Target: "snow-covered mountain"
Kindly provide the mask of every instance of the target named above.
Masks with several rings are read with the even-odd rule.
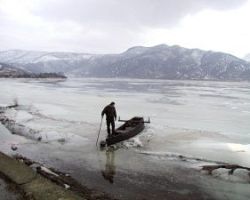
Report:
[[[152,47],[142,47],[144,46],[133,47],[120,54],[107,54],[101,55],[93,54],[71,53],[57,53],[41,52],[14,50],[10,51],[4,51],[0,52],[0,62],[4,62],[16,64],[24,69],[37,73],[44,72],[63,72],[68,75],[74,76],[95,77],[119,77],[132,78],[187,79],[210,80],[250,80],[250,63],[244,60],[229,54],[219,52],[205,51],[197,49],[189,49],[178,46],[159,45]]]
[[[70,53],[62,52],[58,52],[60,53],[54,52],[35,51],[15,50],[10,50],[8,51],[0,51],[0,59],[2,62],[11,63],[17,63],[22,64],[35,63],[53,61],[60,61],[58,60],[69,61],[87,59],[91,57],[93,55],[89,54]]]
[[[93,56],[90,54],[86,54],[59,52],[60,53],[54,52],[33,51],[17,50],[10,50],[8,51],[0,51],[0,62],[12,64],[17,65],[22,68],[35,73],[48,72],[67,72],[72,70],[76,67],[78,67],[80,63],[84,60],[91,58]]]

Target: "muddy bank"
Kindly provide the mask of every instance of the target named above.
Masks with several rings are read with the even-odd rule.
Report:
[[[85,198],[80,196],[77,194],[71,191],[58,186],[58,185],[54,184],[49,180],[44,178],[22,163],[0,152],[0,173],[7,177],[14,185],[24,193],[25,199],[32,200],[45,200],[43,199],[50,200],[59,199],[66,198],[64,199],[84,200]]]
[[[80,184],[68,174],[57,170],[53,168],[48,168],[39,163],[17,154],[13,157],[17,160],[23,163],[31,168],[39,174],[47,179],[48,179],[58,185],[66,189],[74,192],[78,194],[88,200],[101,200],[99,199],[106,200],[115,200],[115,198],[112,198],[106,194],[102,192],[94,190],[95,189],[90,189]]]
[[[25,195],[22,190],[21,190],[6,177],[2,174],[0,172],[0,199],[7,200],[31,200],[27,198],[26,199]]]

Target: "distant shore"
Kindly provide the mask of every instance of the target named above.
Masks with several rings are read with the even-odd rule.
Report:
[[[36,78],[43,79],[48,78],[53,79],[58,78],[62,79],[66,79],[68,78],[64,75],[59,73],[48,73],[30,74],[3,74],[0,73],[0,78],[33,78],[38,79]]]

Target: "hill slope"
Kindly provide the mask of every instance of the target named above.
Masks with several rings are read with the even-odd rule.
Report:
[[[2,63],[0,63],[0,78],[66,78],[63,74],[51,73],[39,73],[37,74],[29,72],[19,68],[14,67],[8,64]]]

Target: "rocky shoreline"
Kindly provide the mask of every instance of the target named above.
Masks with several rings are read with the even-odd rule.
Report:
[[[16,170],[15,174],[13,176],[12,172],[6,172],[6,169],[0,167],[0,178],[3,178],[8,181],[8,184],[11,184],[14,190],[26,199],[28,200],[41,199],[40,196],[38,199],[32,192],[30,193],[24,188],[21,186],[25,183],[17,183],[16,180],[20,178],[18,178],[21,166],[24,164],[27,166],[26,171],[28,171],[28,174],[37,174],[56,185],[60,187],[60,190],[65,191],[70,191],[77,196],[83,199],[92,200],[116,200],[110,197],[105,193],[90,189],[80,184],[72,178],[69,174],[60,172],[57,170],[43,166],[42,164],[36,162],[17,154],[12,158],[8,157],[0,152],[0,163],[6,162],[5,165]],[[11,162],[11,166],[9,165]]]
[[[5,177],[13,184],[17,187],[17,190],[21,191],[24,195],[24,199],[33,200],[43,200],[45,199],[50,200],[63,198],[70,199],[80,200],[86,199],[71,191],[58,186],[38,174],[30,168],[18,161],[0,152],[0,174]]]

